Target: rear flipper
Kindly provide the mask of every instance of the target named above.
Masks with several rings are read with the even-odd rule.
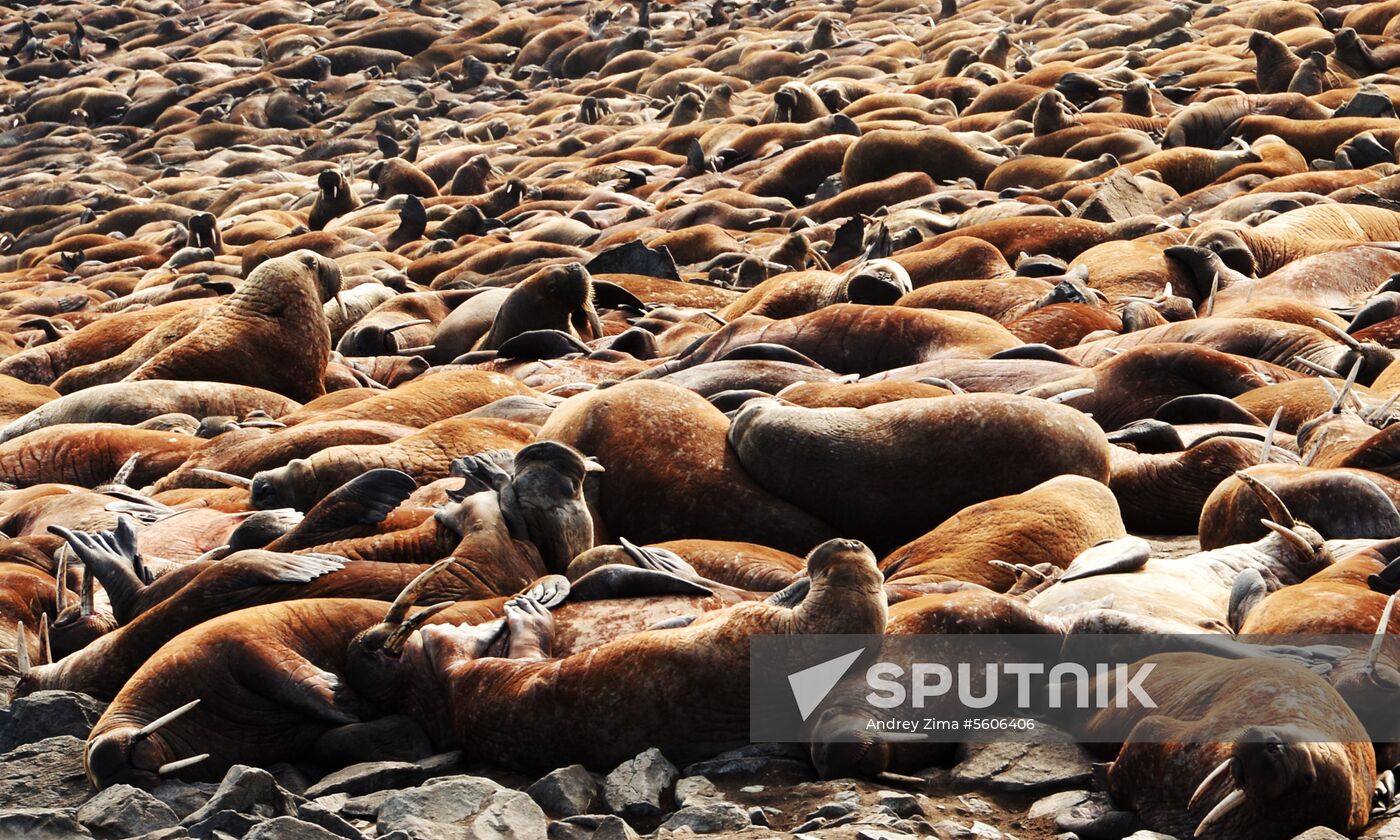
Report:
[[[344,539],[366,536],[417,489],[415,480],[404,472],[392,469],[373,469],[347,482],[312,507],[297,526],[268,545],[268,551],[292,551]]]
[[[572,588],[568,598],[572,601],[583,601],[664,595],[690,595],[707,596],[713,594],[712,590],[693,581],[669,572],[611,564],[596,568],[572,583]]]

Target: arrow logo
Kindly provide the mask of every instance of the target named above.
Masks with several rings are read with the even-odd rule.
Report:
[[[803,721],[807,720],[810,715],[844,676],[854,662],[866,651],[864,647],[851,652],[788,675],[788,680]]]

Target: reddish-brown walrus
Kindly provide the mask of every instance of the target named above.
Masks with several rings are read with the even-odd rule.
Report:
[[[810,592],[794,607],[755,601],[704,614],[685,627],[636,633],[579,655],[551,660],[553,621],[548,612],[520,598],[507,614],[508,655],[500,658],[487,652],[501,628],[441,627],[414,635],[398,656],[381,653],[383,639],[399,630],[397,621],[378,624],[358,638],[349,656],[349,686],[383,706],[436,724],[439,742],[460,745],[467,757],[529,771],[575,763],[608,768],[650,746],[682,760],[702,757],[749,740],[749,639],[756,634],[855,634],[884,632],[887,600],[874,557],[864,545],[850,540],[831,540],[815,548],[807,559]],[[697,707],[696,696],[708,698]]]
[[[667,383],[636,381],[571,397],[558,407],[540,430],[539,440],[557,440],[597,459],[607,470],[596,477],[597,487],[586,494],[605,542],[618,535],[642,544],[682,538],[696,538],[749,541],[796,553],[804,551],[833,535],[830,525],[767,492],[750,477],[726,442],[730,423],[720,411],[695,393]]]
[[[1157,704],[1149,713],[1134,703],[1099,711],[1080,735],[1090,741],[1124,741],[1107,772],[1107,789],[1117,803],[1136,809],[1148,828],[1177,836],[1227,840],[1261,837],[1290,837],[1319,824],[1354,837],[1366,826],[1377,778],[1376,757],[1365,728],[1333,687],[1299,663],[1269,659],[1232,660],[1192,653],[1169,653],[1150,658],[1156,667],[1142,679],[1143,690]]]
[[[748,401],[735,417],[727,438],[746,471],[763,487],[843,530],[887,551],[926,532],[969,505],[1022,491],[1061,474],[1076,474],[1107,482],[1109,445],[1095,423],[1076,410],[1025,397],[999,394],[971,394],[927,399],[902,400],[861,409],[842,408],[808,409],[764,398]],[[997,460],[987,459],[988,452],[998,452]]]
[[[263,263],[246,278],[241,287],[189,334],[155,355],[126,377],[130,380],[198,380],[253,385],[304,402],[326,393],[322,383],[331,343],[322,305],[340,292],[341,276],[336,263],[311,251],[300,251]]]

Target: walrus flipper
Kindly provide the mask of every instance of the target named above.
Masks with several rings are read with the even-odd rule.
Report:
[[[548,608],[553,608],[563,603],[570,595],[572,588],[572,583],[562,575],[553,574],[541,577],[516,596],[529,598]]]
[[[1145,540],[1130,536],[1091,547],[1076,557],[1058,581],[1065,582],[1105,574],[1129,573],[1142,568],[1151,556],[1150,546]]]
[[[380,468],[368,471],[345,483],[314,505],[296,525],[267,546],[273,550],[289,551],[366,534],[365,527],[377,525],[413,493],[417,486],[412,476],[397,469]]]
[[[338,675],[321,669],[305,659],[290,669],[281,662],[275,679],[262,679],[257,682],[265,696],[283,706],[306,714],[314,718],[341,725],[359,722],[362,717],[351,710],[364,705]]]
[[[48,527],[49,532],[63,538],[103,586],[111,601],[114,616],[122,625],[133,619],[138,613],[140,595],[151,582],[136,546],[136,533],[130,517],[121,516],[115,530],[90,533],[72,530],[56,525]]]
[[[764,602],[770,605],[792,609],[801,603],[810,591],[812,581],[807,577],[803,577],[796,580],[783,589],[770,595]]]
[[[686,561],[674,552],[664,549],[639,547],[625,538],[619,538],[625,552],[636,564],[638,568],[668,573],[691,579],[701,579],[698,571]]]
[[[450,475],[465,478],[465,484],[461,491],[453,491],[464,496],[489,490],[499,492],[511,482],[514,466],[514,454],[507,450],[495,450],[474,455],[457,458],[451,464]]]
[[[676,595],[708,596],[713,594],[712,590],[695,582],[671,573],[616,564],[609,564],[594,569],[573,582],[569,597],[570,601],[604,600],[618,598]]]
[[[343,569],[346,562],[321,555],[303,555],[263,552],[242,556],[232,561],[247,569],[249,583],[307,583],[326,574]]]
[[[1257,569],[1250,568],[1241,572],[1235,579],[1231,589],[1228,610],[1228,623],[1237,634],[1250,613],[1264,598],[1268,593],[1266,584],[1261,574]]]

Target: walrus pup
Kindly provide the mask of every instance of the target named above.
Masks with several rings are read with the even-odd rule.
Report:
[[[1178,837],[1227,839],[1290,837],[1319,824],[1354,837],[1365,827],[1377,778],[1375,752],[1364,727],[1341,696],[1326,681],[1298,663],[1270,659],[1234,660],[1189,653],[1154,655],[1155,667],[1143,680],[1144,690],[1158,705],[1147,715],[1141,708],[1108,708],[1098,713],[1088,726],[1087,741],[1115,740],[1131,727],[1121,750],[1107,769],[1107,789],[1117,804],[1136,808],[1146,827]]]
[[[371,627],[354,640],[347,655],[347,683],[356,693],[440,727],[434,737],[463,747],[464,758],[532,771],[578,763],[595,768],[611,767],[649,747],[657,747],[673,759],[689,761],[749,740],[749,638],[761,634],[882,634],[886,621],[886,598],[874,555],[861,542],[837,539],[820,544],[806,559],[811,590],[793,607],[754,601],[703,614],[687,627],[640,632],[564,659],[550,659],[554,623],[548,611],[525,597],[506,603],[506,619],[479,626],[437,627],[418,631],[396,652],[382,643],[398,634],[399,619]],[[508,637],[506,656],[493,655],[492,647],[504,630]]]
[[[255,386],[304,402],[326,394],[323,381],[332,344],[322,305],[339,294],[342,274],[335,262],[311,251],[301,250],[263,263],[246,278],[240,288],[189,334],[149,359],[123,380],[173,380],[223,382]]]

